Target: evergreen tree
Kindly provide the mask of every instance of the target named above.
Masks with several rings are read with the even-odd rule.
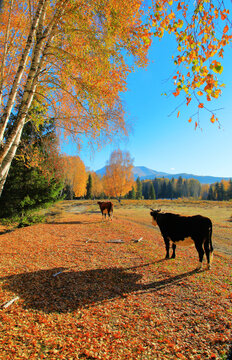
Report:
[[[183,197],[188,197],[189,195],[188,188],[188,184],[187,180],[184,180],[183,183],[182,189],[182,193]]]
[[[142,184],[140,178],[138,177],[136,181],[136,199],[142,199]]]
[[[213,186],[211,185],[209,189],[208,195],[207,199],[210,200],[215,200],[214,189],[213,191]]]
[[[167,198],[167,186],[164,178],[161,186],[160,197],[161,198]]]
[[[89,174],[88,177],[86,189],[87,193],[86,194],[86,199],[91,199],[92,197],[92,186],[93,188],[92,180],[92,176],[93,175]]]
[[[230,200],[232,199],[232,179],[230,179],[229,183],[229,187],[227,191],[227,199]]]
[[[134,187],[131,188],[133,189],[129,191],[128,195],[128,199],[136,199],[136,193]]]
[[[167,198],[172,199],[174,196],[173,189],[171,181],[169,181],[167,185]]]
[[[219,187],[218,200],[221,201],[225,200],[226,194],[223,182],[220,182]]]
[[[220,183],[216,182],[215,187],[215,200],[219,200],[220,194],[219,184]]]
[[[147,181],[143,181],[142,184],[142,195],[144,199],[149,199],[149,182]]]
[[[154,187],[152,182],[151,181],[149,188],[149,199],[153,200],[156,199]]]
[[[59,173],[59,156],[52,144],[56,143],[56,138],[53,121],[39,125],[39,129],[35,129],[32,123],[25,124],[21,144],[17,151],[17,155],[13,160],[11,168],[0,199],[0,217],[9,217],[15,215],[22,217],[31,211],[45,205],[53,202],[60,197],[63,187],[63,180]],[[35,148],[39,155],[42,160],[39,166],[31,165],[24,150],[27,148],[32,155]]]
[[[14,215],[22,217],[28,212],[55,201],[60,195],[63,187],[63,183],[55,179],[47,180],[38,168],[27,168],[22,160],[18,160],[14,159],[0,200],[0,217],[8,217]]]
[[[159,197],[160,189],[160,179],[155,178],[153,182],[153,185],[155,193],[155,198],[158,198]],[[150,190],[150,185],[149,188]]]
[[[182,197],[182,190],[183,180],[181,176],[180,176],[177,181],[176,188],[176,194],[177,198]]]

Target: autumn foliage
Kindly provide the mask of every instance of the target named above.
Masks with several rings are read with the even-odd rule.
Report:
[[[80,158],[79,156],[64,156],[64,168],[65,184],[69,186],[72,190],[76,197],[83,197],[86,193],[86,185],[88,176],[83,162]]]
[[[57,129],[62,137],[70,136],[80,144],[84,135],[91,142],[101,144],[105,141],[113,138],[117,134],[121,136],[127,134],[127,129],[120,97],[121,92],[126,91],[126,79],[134,64],[138,66],[145,66],[147,62],[147,52],[149,45],[147,27],[142,22],[141,0],[84,1],[56,0],[17,1],[5,1],[0,13],[0,115],[1,119],[0,128],[0,191],[3,186],[9,170],[10,165],[19,144],[23,128],[27,121],[33,121],[28,114],[35,95],[39,106],[43,105],[47,110],[47,115],[55,120]],[[6,132],[7,125],[11,122],[10,130]],[[11,120],[14,113],[15,119]]]
[[[151,18],[151,27],[157,37],[162,38],[165,32],[170,34],[174,34],[177,42],[177,49],[179,54],[173,59],[178,69],[173,77],[175,88],[173,94],[176,98],[181,92],[185,95],[187,107],[192,100],[197,100],[198,110],[203,108],[207,109],[207,102],[218,98],[222,92],[222,88],[226,85],[219,81],[219,76],[223,70],[222,61],[224,54],[224,47],[230,43],[232,38],[230,15],[229,9],[225,7],[225,3],[220,1],[204,0],[198,0],[194,2],[181,1],[177,0],[159,0],[153,2]],[[212,123],[218,120],[214,112],[212,110],[210,119]],[[201,99],[204,98],[204,103]]]
[[[106,167],[106,173],[103,179],[104,188],[104,192],[107,196],[111,197],[115,197],[119,199],[126,194],[131,190],[134,183],[134,179],[132,170],[133,168],[133,161],[130,156],[129,152],[123,152],[120,150],[115,150],[111,155],[108,165]]]

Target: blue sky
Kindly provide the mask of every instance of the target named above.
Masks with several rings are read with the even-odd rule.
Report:
[[[174,111],[184,99],[171,95],[167,97],[160,94],[173,90],[171,77],[175,68],[173,64],[172,56],[177,54],[175,41],[167,36],[161,40],[154,39],[149,54],[150,63],[146,69],[138,69],[128,77],[128,91],[122,95],[128,119],[134,128],[128,138],[119,143],[112,144],[99,151],[92,152],[85,147],[82,152],[77,153],[75,146],[71,144],[62,147],[62,151],[70,155],[79,155],[88,168],[95,171],[106,165],[112,151],[119,148],[123,151],[128,151],[134,160],[134,166],[145,166],[151,169],[173,174],[180,173],[190,173],[198,175],[206,175],[228,177],[232,177],[232,73],[231,69],[232,51],[231,47],[225,50],[225,56],[222,64],[225,69],[219,79],[227,84],[220,99],[212,103],[206,104],[212,109],[223,108],[217,112],[221,126],[220,130],[217,124],[211,124],[209,112],[201,112],[200,123],[200,128],[194,129],[194,121],[188,122],[189,117],[195,112],[196,108],[183,106]],[[180,115],[177,119],[177,111],[180,110]]]

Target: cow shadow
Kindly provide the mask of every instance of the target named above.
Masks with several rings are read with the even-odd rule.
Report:
[[[163,288],[168,287],[197,272],[194,270],[183,274],[146,284],[141,283],[142,275],[132,271],[137,267],[127,268],[114,268],[104,269],[95,269],[83,271],[74,271],[67,268],[56,268],[32,272],[28,272],[0,278],[3,282],[2,287],[6,290],[14,293],[24,301],[23,307],[27,309],[33,309],[40,310],[46,313],[54,313],[52,312],[62,313],[71,312],[77,309],[91,306],[97,303],[102,303],[106,301],[111,301],[117,298],[124,297],[131,293],[137,294],[149,291],[155,292]]]

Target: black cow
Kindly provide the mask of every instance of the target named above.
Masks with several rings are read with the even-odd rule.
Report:
[[[98,201],[98,204],[100,208],[102,215],[102,221],[103,219],[104,215],[106,220],[106,215],[108,214],[109,219],[111,219],[112,221],[113,215],[113,203],[109,201],[110,202],[106,202]]]
[[[161,209],[157,210],[151,209],[150,215],[152,216],[152,223],[154,226],[158,225],[164,240],[166,248],[166,258],[169,259],[169,248],[171,243],[173,252],[171,258],[175,258],[175,253],[176,245],[184,246],[194,244],[198,252],[199,256],[199,264],[198,269],[202,268],[202,264],[204,253],[206,253],[207,261],[209,270],[211,264],[213,252],[212,239],[212,223],[210,219],[206,217],[200,215],[192,216],[182,216],[177,214],[169,213],[161,213]]]

